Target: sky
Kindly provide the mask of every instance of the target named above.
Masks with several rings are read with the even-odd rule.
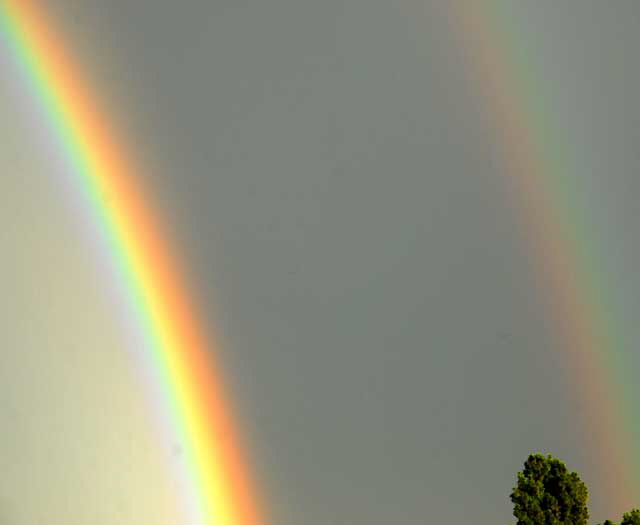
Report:
[[[571,365],[555,337],[518,207],[506,183],[499,139],[487,124],[488,105],[470,74],[446,2],[362,0],[107,1],[50,0],[46,8],[109,111],[109,117],[145,168],[140,175],[189,268],[199,312],[220,341],[219,355],[258,485],[273,525],[411,525],[442,522],[507,523],[511,518],[509,494],[524,460],[530,452],[553,453],[579,472],[590,488],[592,520],[617,519],[624,509],[613,508],[599,479],[602,471],[575,415],[591,410],[571,386]],[[134,339],[106,261],[93,239],[98,234],[26,92],[5,48],[0,50],[0,386],[0,521],[9,525],[176,524],[180,513],[176,495],[187,488],[168,466],[179,462],[179,450],[158,436],[139,365],[125,349]],[[639,255],[638,166],[640,72],[634,50],[639,44],[640,5],[630,0],[616,2],[540,0],[511,6],[507,15],[519,46],[531,55],[532,73],[547,102],[561,148],[575,167],[575,189],[591,203],[586,229],[594,235],[625,338],[634,340],[640,283],[634,282]]]

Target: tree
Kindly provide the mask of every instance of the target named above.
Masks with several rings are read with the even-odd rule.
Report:
[[[575,472],[569,472],[563,462],[550,455],[546,457],[540,454],[530,455],[524,465],[524,470],[517,475],[517,484],[510,496],[514,506],[513,514],[517,519],[517,525],[587,525],[589,515],[587,506],[588,494],[587,488]],[[630,522],[624,525],[640,525],[640,523]]]
[[[640,525],[640,509],[632,509],[631,511],[624,514],[622,521],[620,525]],[[619,525],[610,520],[607,520],[601,524],[604,525]]]
[[[623,519],[620,525],[640,525],[640,509],[634,509],[629,512],[623,515]]]

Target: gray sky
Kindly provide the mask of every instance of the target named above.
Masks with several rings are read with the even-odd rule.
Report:
[[[555,344],[535,283],[534,271],[483,110],[439,2],[366,0],[110,1],[51,1],[51,12],[64,22],[68,40],[112,109],[113,118],[142,158],[154,196],[190,264],[205,319],[219,330],[223,357],[274,525],[411,525],[442,522],[506,523],[512,514],[508,496],[522,462],[531,451],[554,453],[579,472],[591,488],[593,519],[617,518],[598,485],[598,469],[577,427],[576,410],[584,410],[566,384],[567,361]],[[109,350],[123,346],[108,294],[100,291],[101,265],[55,172],[19,106],[15,83],[4,75],[0,84],[0,217],[3,243],[1,320],[0,417],[0,519],[11,525],[51,524],[172,523],[174,508],[154,503],[170,496],[178,483],[159,475],[169,454],[155,445],[142,394],[128,356]],[[632,49],[638,49],[640,6],[635,2],[543,1],[520,4],[510,12],[535,60],[568,153],[584,175],[583,186],[596,204],[591,219],[615,255],[607,259],[613,285],[624,282],[629,287],[616,298],[626,335],[631,336],[638,289],[632,262],[638,258],[637,225],[638,70]]]

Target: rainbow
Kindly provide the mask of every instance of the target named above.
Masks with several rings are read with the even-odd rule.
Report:
[[[136,178],[139,168],[116,138],[97,100],[43,10],[30,0],[0,0],[0,35],[20,66],[27,84],[47,118],[46,124],[53,141],[60,145],[80,191],[90,203],[94,220],[98,223],[145,335],[148,365],[154,369],[173,425],[180,438],[188,477],[197,501],[197,523],[211,525],[260,525],[264,523],[235,428],[223,391],[220,377],[209,356],[215,345],[207,339],[188,301],[182,270],[178,263],[175,250],[162,235],[162,229],[145,191]]]
[[[571,184],[577,171],[572,164],[550,107],[552,102],[544,98],[543,83],[530,56],[509,12],[509,2],[494,0],[488,3],[469,0],[452,1],[447,15],[464,56],[469,82],[479,93],[478,102],[483,106],[489,128],[496,137],[504,173],[520,217],[544,304],[553,322],[558,346],[566,355],[575,404],[587,408],[579,423],[585,443],[591,452],[595,468],[599,471],[597,492],[605,491],[607,511],[614,515],[638,505],[637,495],[640,491],[640,459],[634,441],[640,437],[633,425],[630,392],[633,379],[624,367],[627,349],[621,338],[622,328],[616,318],[612,295],[602,274],[605,265],[603,250],[599,250],[597,239],[587,230],[589,207],[580,200]]]

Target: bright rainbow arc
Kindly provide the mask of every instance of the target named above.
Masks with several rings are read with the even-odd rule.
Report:
[[[43,108],[48,116],[51,132],[63,147],[80,189],[88,198],[107,241],[110,250],[136,310],[148,343],[149,360],[160,378],[173,423],[182,441],[185,461],[197,500],[198,523],[204,525],[263,525],[264,521],[251,482],[220,379],[207,352],[216,348],[204,336],[187,298],[178,263],[156,220],[157,215],[146,200],[144,190],[134,178],[138,168],[121,146],[92,93],[43,11],[32,0],[1,0],[0,5],[0,29]]]
[[[585,218],[588,211],[573,195],[569,175],[573,167],[546,101],[540,93],[540,82],[509,17],[509,2],[494,0],[484,3],[473,0],[456,0],[450,4],[449,16],[469,69],[469,82],[480,92],[481,104],[488,107],[488,124],[499,142],[503,170],[518,210],[545,303],[553,320],[558,344],[566,353],[571,382],[577,404],[586,405],[589,412],[580,416],[586,443],[596,458],[611,513],[618,513],[638,505],[637,496],[640,462],[633,441],[635,430],[623,415],[632,416],[628,371],[623,369],[625,347],[619,336],[621,328],[616,320],[611,296],[600,273],[604,263],[595,241],[586,230]]]

